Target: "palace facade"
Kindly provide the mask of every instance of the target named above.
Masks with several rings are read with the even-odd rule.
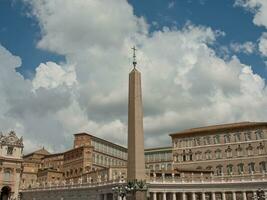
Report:
[[[173,157],[173,163],[174,167],[181,170],[190,168],[202,170],[202,169],[211,170],[217,176],[223,175],[240,176],[260,175],[266,172],[267,162],[267,123],[259,122],[244,122],[242,123],[237,123],[203,127],[190,129],[176,133],[170,135],[172,139]]]
[[[13,198],[17,196],[19,191],[19,185],[20,177],[22,169],[22,164],[23,140],[22,138],[18,138],[15,132],[13,131],[12,131],[4,135],[1,132],[0,137],[0,186],[1,190],[0,199],[6,199],[9,197]]]

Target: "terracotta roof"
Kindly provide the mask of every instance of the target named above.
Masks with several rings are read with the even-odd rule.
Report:
[[[225,124],[215,125],[203,127],[187,129],[179,132],[170,134],[171,138],[172,137],[189,134],[193,133],[208,132],[222,131],[232,129],[236,129],[252,127],[263,126],[267,126],[267,122],[241,122],[237,123],[233,123]]]

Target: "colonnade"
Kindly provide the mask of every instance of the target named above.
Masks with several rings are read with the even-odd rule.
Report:
[[[199,191],[193,192],[169,192],[159,191],[161,192],[154,191],[150,193],[150,200],[229,200],[227,199],[236,200],[253,200],[257,195],[257,191],[228,191],[218,192],[214,191],[210,192],[197,192]],[[264,192],[265,197],[267,197],[267,191]]]

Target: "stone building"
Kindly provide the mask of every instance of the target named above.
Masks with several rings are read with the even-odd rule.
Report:
[[[205,169],[213,171],[218,176],[225,174],[233,176],[241,176],[261,174],[266,171],[267,157],[267,122],[242,122],[240,123],[226,124],[190,129],[176,133],[170,135],[172,139],[174,168],[183,169],[193,168],[194,169]]]
[[[30,153],[23,156],[22,171],[20,183],[20,188],[28,188],[30,187],[37,182],[37,176],[38,170],[42,168],[42,159],[46,156],[51,154],[46,150],[43,148],[42,148]]]
[[[20,177],[22,166],[23,139],[22,138],[18,138],[15,132],[12,131],[5,135],[4,136],[1,132],[0,139],[0,180],[1,194],[0,199],[7,199],[7,197],[15,197],[18,195],[19,187]]]

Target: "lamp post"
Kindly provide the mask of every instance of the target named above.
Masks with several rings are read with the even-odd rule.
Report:
[[[139,191],[147,191],[147,186],[146,182],[142,180],[141,181],[133,180],[135,181],[130,181],[126,184],[128,185],[120,185],[112,188],[112,191],[118,195],[118,196],[122,197],[122,200],[124,200],[124,196],[125,198],[127,194],[131,194],[131,196],[135,196],[136,192]]]
[[[256,192],[256,194],[253,198],[255,199],[253,200],[265,200],[266,198],[265,193],[263,189],[259,188]]]

